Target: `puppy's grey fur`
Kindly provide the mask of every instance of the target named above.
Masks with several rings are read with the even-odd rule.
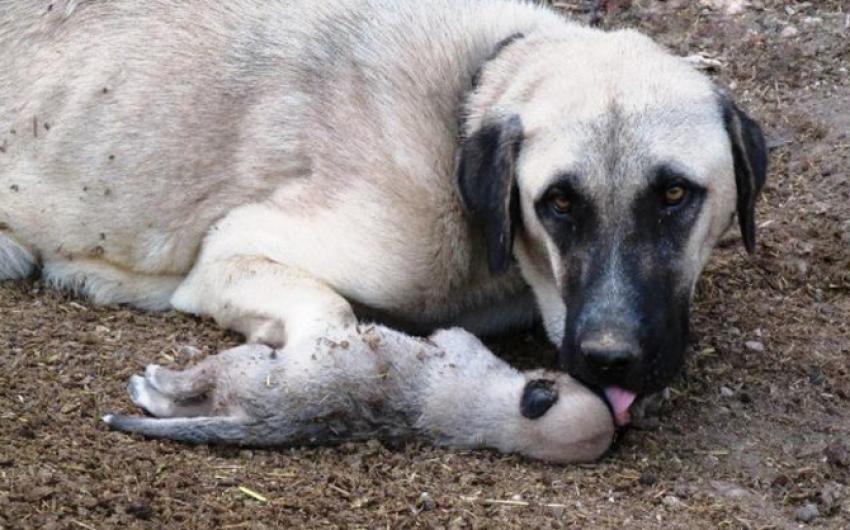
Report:
[[[210,317],[252,340],[275,345],[314,341],[329,326],[345,327],[355,321],[354,310],[416,330],[459,324],[477,332],[499,331],[541,317],[551,341],[561,346],[564,366],[593,384],[618,384],[636,392],[656,389],[674,374],[684,342],[641,341],[639,335],[685,337],[681,315],[710,251],[737,211],[751,247],[753,203],[763,180],[757,129],[707,78],[636,31],[599,32],[567,21],[547,8],[504,0],[377,0],[181,2],[121,0],[97,2],[6,0],[0,20],[0,280],[26,277],[38,264],[49,283],[79,291],[98,303],[126,303],[149,309],[173,308]],[[639,239],[661,221],[635,218],[635,207],[650,193],[660,166],[672,168],[706,193],[686,225],[671,230],[679,244],[669,253],[663,239],[649,244]],[[541,216],[548,191],[566,175],[596,214],[585,247],[567,249],[571,228],[555,227]],[[581,365],[582,337],[602,329],[594,344],[622,345],[610,330],[639,327],[623,348],[641,359],[621,381],[597,381]],[[643,291],[667,293],[642,307],[639,303]]]
[[[158,418],[146,418],[108,415],[103,419],[115,429],[195,443],[235,443],[253,445],[290,445],[324,443],[375,438],[406,438],[417,435],[441,445],[466,448],[485,447],[555,462],[589,461],[599,457],[612,442],[614,426],[603,400],[565,374],[536,371],[520,373],[495,356],[473,336],[461,329],[443,330],[426,339],[413,338],[377,325],[362,329],[334,330],[311,346],[289,347],[279,354],[267,346],[247,345],[223,352],[179,373],[151,364],[142,376],[134,376],[128,386],[133,402]],[[520,403],[538,388],[546,388],[545,401],[524,411]]]

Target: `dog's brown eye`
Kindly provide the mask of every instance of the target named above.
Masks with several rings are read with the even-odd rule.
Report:
[[[674,185],[667,188],[664,193],[664,199],[665,203],[669,206],[674,206],[680,204],[685,198],[687,194],[687,190],[683,186],[679,185]]]
[[[549,197],[549,201],[554,211],[559,214],[563,215],[569,213],[571,206],[571,202],[567,195],[561,192],[556,191],[551,193]]]

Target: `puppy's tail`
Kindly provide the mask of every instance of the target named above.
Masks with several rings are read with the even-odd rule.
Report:
[[[129,433],[136,433],[151,438],[164,438],[194,444],[243,444],[255,442],[257,438],[255,430],[251,424],[236,418],[228,417],[155,418],[136,416],[128,416],[107,414],[101,419],[113,429]]]

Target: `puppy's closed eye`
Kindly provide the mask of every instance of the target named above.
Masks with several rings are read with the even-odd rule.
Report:
[[[520,410],[522,415],[529,419],[537,419],[544,415],[557,401],[559,396],[557,391],[554,387],[554,381],[542,379],[536,379],[528,382],[524,388],[520,403]]]

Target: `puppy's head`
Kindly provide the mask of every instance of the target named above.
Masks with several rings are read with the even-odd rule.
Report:
[[[687,334],[689,306],[695,283],[718,239],[737,216],[747,251],[755,245],[754,203],[765,179],[767,159],[761,130],[703,75],[638,32],[626,31],[607,33],[575,27],[563,35],[513,36],[483,66],[467,102],[457,174],[459,190],[470,218],[483,230],[491,272],[498,275],[516,261],[534,291],[549,337],[560,346],[560,365],[584,383],[604,390],[615,412],[626,412],[635,395],[661,390],[682,367]]]
[[[520,452],[531,457],[553,462],[584,462],[596,460],[610,447],[614,437],[614,423],[606,405],[599,397],[567,375],[537,371],[523,373],[525,381],[520,400],[521,428],[517,430],[513,443]]]

